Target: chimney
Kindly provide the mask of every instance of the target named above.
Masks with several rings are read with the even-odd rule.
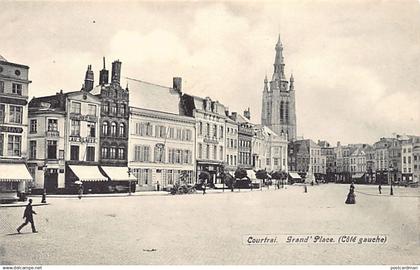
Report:
[[[248,106],[248,109],[244,111],[244,117],[248,119],[249,121],[251,117],[250,113],[250,109]]]
[[[236,122],[237,116],[237,112],[232,112],[231,116],[233,120],[235,120]]]
[[[108,84],[109,76],[109,72],[110,71],[106,70],[105,63],[105,57],[103,57],[103,69],[100,71],[99,76],[99,84],[102,85]]]
[[[84,88],[85,91],[89,92],[93,89],[94,83],[94,74],[92,70],[91,65],[88,65],[88,67],[85,75]]]
[[[118,60],[117,60],[112,63],[112,73],[111,82],[114,83],[118,84],[120,83],[121,69],[121,62]]]
[[[179,92],[182,92],[182,78],[180,77],[173,77],[173,89]]]

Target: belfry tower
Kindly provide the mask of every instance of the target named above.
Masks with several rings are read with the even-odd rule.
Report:
[[[262,103],[261,123],[271,129],[279,135],[286,134],[290,142],[296,139],[296,117],[295,102],[294,79],[292,74],[288,82],[285,76],[285,67],[283,53],[283,46],[280,39],[280,34],[275,48],[276,54],[274,64],[274,70],[271,81],[269,83],[266,75],[264,81],[264,85]]]

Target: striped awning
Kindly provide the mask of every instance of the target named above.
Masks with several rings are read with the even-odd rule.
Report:
[[[254,171],[252,170],[246,170],[248,178],[251,180],[255,180],[256,179],[256,175]]]
[[[362,173],[357,173],[353,175],[352,178],[361,178],[366,174]]]
[[[33,179],[28,170],[25,164],[17,164],[1,163],[0,166],[0,182],[12,182],[29,181],[33,181]]]
[[[128,167],[117,167],[105,166],[101,166],[102,169],[112,182],[113,181],[137,181],[136,176],[135,178],[131,172],[130,176],[129,177],[128,171]]]
[[[99,170],[98,166],[93,166],[73,165],[69,165],[69,167],[81,182],[91,182],[108,181],[107,177],[104,176]]]

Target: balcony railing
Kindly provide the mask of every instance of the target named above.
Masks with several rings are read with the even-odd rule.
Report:
[[[46,131],[45,133],[46,137],[59,137],[59,132],[58,130],[56,131]]]
[[[204,137],[203,141],[207,143],[209,143],[218,144],[219,142],[218,138],[214,136],[213,137],[209,136],[204,136]]]

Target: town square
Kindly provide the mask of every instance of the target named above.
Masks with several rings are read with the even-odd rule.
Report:
[[[388,189],[386,194],[378,195],[375,187],[364,185],[356,185],[356,205],[345,205],[344,201],[348,189],[347,185],[333,184],[309,186],[307,194],[301,185],[295,185],[282,189],[277,189],[221,191],[216,193],[180,195],[138,195],[115,197],[86,197],[79,200],[77,196],[65,198],[47,198],[48,205],[33,207],[37,213],[35,218],[38,234],[32,234],[30,228],[24,228],[19,236],[14,229],[21,221],[22,207],[1,207],[0,241],[7,244],[1,247],[0,258],[1,264],[26,265],[63,265],[108,264],[112,265],[165,264],[334,264],[418,264],[418,202],[419,190],[402,187],[396,187],[394,196],[390,196]],[[243,237],[263,235],[279,235],[301,235],[320,235],[326,238],[330,235],[387,235],[387,243],[353,243],[333,244],[323,243],[280,243],[260,245],[249,245]],[[34,197],[34,202],[39,202],[41,197]]]

